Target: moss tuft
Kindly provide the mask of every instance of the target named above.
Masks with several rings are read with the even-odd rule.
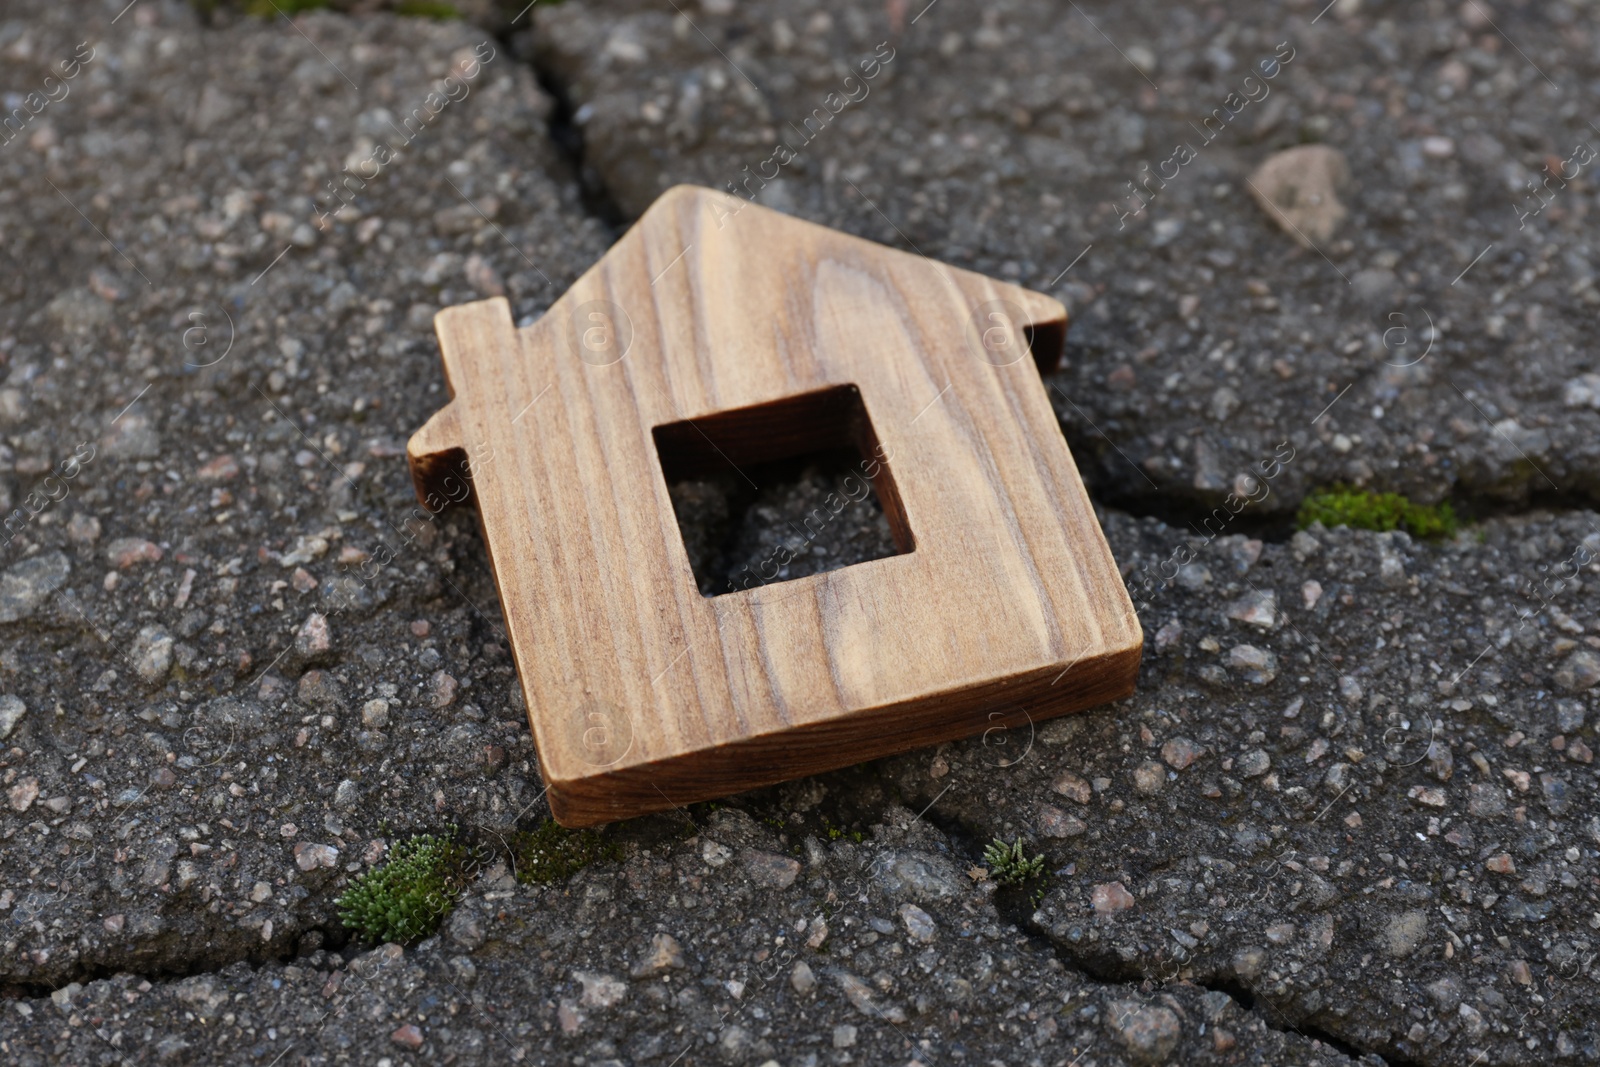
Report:
[[[462,888],[467,850],[448,836],[414,835],[391,848],[387,862],[359,877],[336,901],[342,924],[366,941],[408,943],[431,934],[453,908]]]
[[[984,860],[989,868],[994,881],[1001,885],[1019,885],[1032,879],[1041,877],[1044,872],[1044,856],[1027,857],[1021,838],[1009,845],[1002,839],[997,837],[984,851]]]
[[[288,17],[307,11],[323,9],[328,6],[328,0],[247,0],[245,8],[246,14],[266,18],[274,18],[281,14]]]
[[[865,835],[860,830],[847,830],[833,824],[825,814],[821,818],[824,834],[829,841],[837,841],[843,839],[848,839],[856,843],[862,843],[865,839]]]
[[[453,4],[431,0],[399,0],[394,9],[397,14],[404,16],[432,18],[438,20],[453,20],[462,18],[461,14]]]
[[[1317,521],[1330,528],[1341,525],[1356,529],[1379,531],[1405,530],[1414,536],[1427,539],[1447,538],[1455,534],[1461,524],[1449,502],[1432,505],[1417,504],[1396,493],[1377,493],[1340,485],[1314,491],[1304,499],[1297,515],[1297,525],[1302,529]]]
[[[518,881],[546,885],[562,881],[594,862],[621,860],[622,847],[614,842],[608,842],[594,830],[569,830],[553,821],[547,821],[536,830],[517,832],[510,840]]]

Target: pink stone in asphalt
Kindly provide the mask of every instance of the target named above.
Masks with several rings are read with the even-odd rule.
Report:
[[[106,551],[107,560],[120,571],[142,562],[157,562],[163,558],[163,550],[156,544],[147,540],[136,538],[118,538],[108,544]]]
[[[1052,789],[1059,794],[1074,800],[1080,804],[1087,804],[1092,796],[1090,784],[1081,777],[1070,772],[1063,772],[1052,782]]]
[[[454,702],[458,687],[458,682],[453,676],[441,670],[435,672],[431,680],[431,702],[433,707],[440,708],[448,706]]]
[[[332,867],[336,865],[339,854],[338,849],[330,845],[303,841],[294,845],[293,852],[299,870],[308,872],[320,867]]]
[[[295,642],[297,651],[304,656],[316,656],[327,652],[331,647],[331,633],[326,615],[319,613],[311,613],[306,619],[299,631]]]
[[[206,463],[196,471],[196,478],[203,482],[214,482],[232,479],[238,476],[240,469],[236,459],[230,454],[224,454],[216,457]]]
[[[1205,752],[1204,748],[1186,737],[1174,737],[1164,743],[1160,751],[1163,760],[1175,770],[1182,771],[1194,763]]]
[[[1045,836],[1053,838],[1066,838],[1080,835],[1087,831],[1087,825],[1080,819],[1052,805],[1041,805],[1037,822],[1038,831]]]
[[[416,1049],[421,1047],[425,1039],[421,1030],[415,1024],[406,1024],[395,1029],[390,1036],[391,1040],[395,1043],[412,1049]]]
[[[1094,885],[1092,892],[1092,906],[1097,915],[1110,916],[1126,910],[1134,905],[1135,900],[1120,881]]]

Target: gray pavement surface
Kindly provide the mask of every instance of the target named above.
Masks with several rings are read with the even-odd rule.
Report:
[[[1307,3],[1226,8],[1133,4],[565,4],[454,21],[320,12],[269,20],[143,0],[0,7],[0,90],[15,127],[0,133],[0,560],[0,1052],[15,1063],[1151,1064],[1528,1064],[1600,1062],[1599,517],[1593,510],[1600,389],[1593,353],[1592,191],[1576,148],[1600,139],[1594,4]],[[504,292],[521,322],[540,314],[665,184],[741,182],[765,204],[1060,295],[1075,314],[1053,396],[1147,630],[1139,692],[1118,704],[609,828],[612,857],[548,885],[518,883],[510,836],[549,817],[484,550],[469,512],[416,512],[402,445],[445,397],[430,320],[435,308]],[[406,947],[353,941],[334,900],[403,837],[453,829],[476,855],[462,899],[434,935]],[[686,541],[711,567],[770,552],[826,487],[815,469],[748,499],[714,482],[675,489]],[[1288,524],[1306,490],[1342,481],[1455,502],[1477,519],[1448,541]],[[883,552],[882,524],[866,513],[816,539],[810,570]],[[997,835],[1045,857],[1045,878],[1005,886],[982,860]],[[1125,185],[1181,153],[1196,151],[1136,214]],[[1194,129],[1219,107],[1239,111],[1211,141]]]
[[[1594,499],[1600,486],[1600,396],[1588,334],[1600,299],[1585,222],[1596,204],[1576,147],[1600,144],[1593,4],[1476,3],[1080,4],[1007,0],[979,5],[661,4],[642,1],[539,7],[534,54],[570,98],[590,169],[624,215],[635,215],[668,184],[687,181],[724,189],[884,242],[1052,292],[1076,316],[1054,398],[1079,464],[1101,498],[1161,514],[1183,501],[1218,504],[1238,472],[1292,433],[1307,454],[1265,510],[1290,511],[1306,487],[1343,479],[1434,500],[1457,493],[1480,503]],[[1341,222],[1306,248],[1253,200],[1263,159],[1309,141],[1333,148],[1346,160]]]

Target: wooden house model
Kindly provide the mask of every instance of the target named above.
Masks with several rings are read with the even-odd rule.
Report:
[[[1140,662],[1142,630],[1073,463],[1041,378],[1060,358],[1066,309],[1050,297],[777,213],[707,189],[672,188],[536,322],[517,329],[503,297],[444,309],[435,320],[452,400],[412,437],[408,453],[419,497],[439,501],[449,478],[471,483],[553,813],[562,824],[579,827],[661,810],[1003,727],[1020,753],[1032,723],[1129,694]],[[840,446],[856,449],[893,532],[898,554],[788,581],[763,581],[713,596],[700,593],[668,493],[668,475],[727,469]]]

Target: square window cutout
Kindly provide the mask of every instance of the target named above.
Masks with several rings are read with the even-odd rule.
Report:
[[[844,385],[766,403],[654,427],[653,436],[681,534],[699,590],[706,597],[725,595],[914,550],[912,533],[890,471],[891,450],[881,444],[872,427],[858,388]]]

